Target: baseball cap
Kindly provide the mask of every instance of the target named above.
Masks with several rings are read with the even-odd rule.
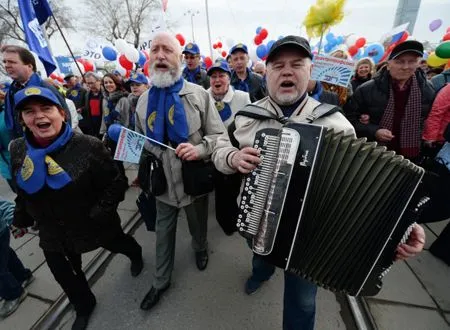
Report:
[[[248,54],[248,49],[246,45],[241,43],[237,43],[239,44],[234,45],[231,49],[229,53],[232,54],[236,51],[240,50],[241,51],[246,52],[244,53]]]
[[[67,81],[71,78],[75,76],[74,74],[69,74],[65,76],[64,79],[66,81]]]
[[[424,50],[423,44],[417,41],[413,40],[407,40],[395,46],[390,55],[389,56],[388,60],[390,60],[394,59],[403,54],[408,53],[414,53],[421,57],[423,56]]]
[[[218,70],[221,71],[228,73],[230,76],[231,74],[231,70],[230,70],[227,62],[223,60],[221,61],[217,61],[208,69],[207,74],[209,76],[210,76],[214,73],[213,72]]]
[[[182,53],[184,54],[186,53],[194,55],[199,55],[200,53],[200,51],[198,45],[194,43],[188,43],[185,47]]]
[[[311,59],[313,58],[311,51],[309,43],[305,38],[298,36],[290,35],[277,40],[271,47],[267,56],[266,63],[268,63],[273,59],[275,54],[281,49],[287,46],[296,47],[304,53]]]
[[[143,84],[148,85],[148,81],[145,75],[141,73],[132,73],[130,77],[127,82],[128,84],[132,83]]]
[[[15,110],[20,110],[20,107],[27,101],[32,98],[40,98],[51,102],[52,103],[61,107],[61,104],[56,95],[49,89],[43,87],[35,86],[31,86],[21,90],[14,95],[15,106]]]

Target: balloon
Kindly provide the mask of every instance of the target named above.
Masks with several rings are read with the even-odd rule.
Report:
[[[383,45],[379,43],[372,43],[367,46],[364,52],[364,57],[371,57],[375,64],[376,64],[382,59],[385,52]]]
[[[329,32],[326,36],[326,40],[329,42],[332,40],[336,39],[335,38],[333,33]]]
[[[270,40],[267,44],[267,51],[271,51],[270,50],[275,42],[277,41],[273,40]]]
[[[348,48],[348,52],[352,57],[356,55],[358,52],[359,48],[355,45],[352,46]]]
[[[450,33],[450,27],[448,27],[446,31],[446,33]]]
[[[184,35],[178,34],[175,35],[176,38],[179,42],[181,46],[184,46],[185,44],[185,38],[182,36]]]
[[[332,46],[329,45],[331,44],[326,44],[324,47],[324,49],[325,53],[329,53],[331,51],[332,47]]]
[[[145,56],[148,61],[150,57],[148,51],[147,50],[143,50],[142,52]]]
[[[443,65],[447,63],[448,60],[446,59],[441,58],[436,55],[435,52],[432,52],[429,56],[427,60],[427,64],[431,67],[438,67]]]
[[[125,76],[125,78],[129,78],[131,75],[132,70],[127,70]]]
[[[256,35],[258,36],[255,36],[254,41],[255,45],[260,45],[262,42],[262,37],[261,39],[260,35]]]
[[[252,46],[248,48],[248,54],[251,61],[256,62],[258,61],[258,57],[256,53],[256,47]]]
[[[140,51],[139,53],[139,57],[138,64],[142,67],[145,63],[147,61],[147,57],[145,55],[143,51]]]
[[[256,53],[259,58],[262,59],[267,55],[267,46],[263,44],[262,44],[258,46],[256,50]]]
[[[450,41],[446,41],[438,45],[438,46],[435,51],[435,54],[439,57],[443,59],[449,59],[450,57]]]
[[[433,20],[429,25],[429,27],[430,31],[434,32],[436,30],[442,25],[442,20],[440,19],[435,19],[437,20]]]
[[[86,72],[94,71],[94,64],[93,62],[89,60],[85,60],[83,63],[85,71]]]
[[[219,41],[217,44],[217,48],[221,49],[223,45],[222,46],[222,42]]]
[[[139,61],[139,51],[132,46],[129,46],[127,50],[124,54],[125,56],[130,62],[135,63]]]
[[[406,31],[405,30],[402,36],[398,42],[399,43],[403,42],[407,40],[409,36],[409,33]]]
[[[358,51],[353,57],[354,60],[360,60],[363,56],[364,52],[362,48],[361,48],[359,49],[358,50]]]
[[[56,80],[60,82],[61,83],[65,82],[64,81],[64,77],[62,75],[58,75],[56,78]]]
[[[120,75],[123,76],[126,74],[127,70],[120,65],[121,64],[117,64],[115,70],[115,71],[119,72]]]
[[[213,62],[211,58],[209,56],[204,58],[204,63],[207,69],[208,69],[212,66]]]
[[[336,44],[339,45],[343,43],[344,41],[344,37],[342,36],[338,36],[336,39]]]
[[[111,124],[108,129],[108,137],[112,139],[113,141],[117,142],[119,138],[122,127],[122,125],[118,124]]]
[[[133,67],[133,63],[128,60],[124,54],[122,54],[119,58],[119,63],[123,68],[127,70],[131,70]]]
[[[268,33],[267,29],[263,28],[262,28],[259,34],[259,35],[261,38],[261,40],[265,40],[267,38],[268,34]]]
[[[143,67],[143,71],[146,76],[149,77],[149,72],[150,62],[151,61],[147,60],[144,65]]]
[[[450,33],[448,33],[444,35],[442,39],[444,41],[449,41],[450,39]]]
[[[348,47],[350,47],[354,45],[355,45],[356,41],[359,39],[356,35],[352,34],[353,35],[350,35],[346,38],[345,43]]]
[[[217,47],[217,44],[213,44],[213,49],[217,49],[218,45]]]
[[[360,48],[364,47],[366,43],[366,39],[364,38],[359,38],[356,42],[356,44],[355,42],[356,47]]]
[[[72,74],[79,75],[81,69],[81,73],[84,74],[85,72],[84,65],[78,60],[77,59],[78,65],[78,67],[77,66],[77,65],[74,61],[71,65],[71,70]],[[79,67],[79,70],[78,68]]]
[[[260,25],[258,28],[257,26],[256,33],[257,34],[259,35],[262,29],[262,28]]]
[[[222,55],[223,58],[226,58],[227,54],[227,52],[226,51],[222,51],[221,55]]]
[[[127,42],[123,39],[117,39],[115,42],[115,46],[117,50],[121,53],[125,53],[129,46]]]
[[[115,61],[117,58],[117,53],[115,49],[109,46],[106,46],[102,48],[102,54],[105,59],[109,61]]]

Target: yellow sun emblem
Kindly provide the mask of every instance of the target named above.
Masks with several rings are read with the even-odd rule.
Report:
[[[24,94],[28,96],[33,95],[39,95],[41,94],[41,90],[38,88],[34,87],[30,87],[25,90]]]
[[[153,132],[154,128],[154,122],[156,118],[156,112],[152,112],[149,116],[147,120],[147,124],[149,129]]]
[[[219,101],[221,102],[216,102],[215,104],[216,108],[218,111],[222,111],[223,110],[225,106],[224,102],[223,102]]]
[[[169,110],[168,115],[168,119],[171,125],[173,126],[174,124],[174,105],[172,105]]]
[[[72,96],[76,97],[78,95],[78,91],[76,90],[72,90],[71,93]]]
[[[32,175],[34,171],[34,165],[32,159],[27,156],[26,156],[23,163],[21,171],[21,175],[23,180],[25,181],[29,179]]]
[[[48,172],[49,175],[56,175],[63,172],[63,170],[51,157],[47,155],[45,158],[45,163],[47,164]]]

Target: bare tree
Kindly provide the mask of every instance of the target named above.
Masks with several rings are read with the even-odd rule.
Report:
[[[133,43],[137,49],[141,41],[141,35],[142,29],[149,18],[153,10],[161,7],[160,0],[85,0],[86,8],[89,13],[85,20],[85,26],[88,31],[102,37],[111,42],[119,38],[128,40]]]

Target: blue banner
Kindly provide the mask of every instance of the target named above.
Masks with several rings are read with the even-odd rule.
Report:
[[[47,0],[31,0],[36,16],[36,17],[40,25],[41,25],[46,22],[49,17],[53,15],[52,11],[49,4]]]
[[[48,44],[41,26],[37,18],[32,5],[31,1],[35,2],[38,0],[24,0],[18,2],[20,14],[26,38],[27,43],[30,50],[37,54],[39,58],[42,62],[45,68],[47,75],[49,75],[56,69],[56,65],[52,57]]]
[[[55,58],[57,62],[58,67],[61,73],[65,75],[68,75],[72,73],[72,69],[71,68],[73,62],[74,64],[73,58],[70,56],[56,56]]]

